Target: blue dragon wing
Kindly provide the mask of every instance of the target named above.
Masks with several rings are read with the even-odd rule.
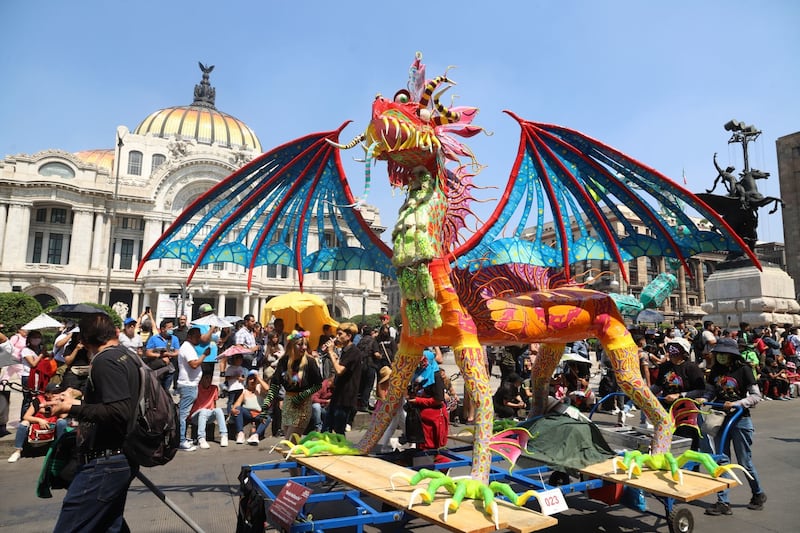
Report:
[[[475,270],[485,266],[519,263],[564,269],[569,279],[569,265],[585,260],[611,260],[619,264],[641,256],[662,256],[674,258],[686,266],[686,259],[701,252],[720,251],[744,251],[757,266],[758,260],[749,248],[719,215],[698,197],[657,171],[602,143],[573,130],[554,125],[526,121],[507,111],[522,127],[518,153],[509,182],[497,207],[479,231],[453,252],[457,268]],[[700,226],[685,212],[688,205],[709,223]],[[638,233],[630,220],[637,217],[649,228],[648,234]],[[550,242],[544,242],[544,232],[552,227],[557,238]],[[522,235],[528,227],[535,227],[535,235]],[[614,224],[622,224],[624,231],[613,231]],[[502,231],[509,231],[510,236],[501,236]],[[514,216],[519,218],[513,228]]]
[[[207,191],[183,211],[143,257],[137,269],[137,277],[146,262],[155,259],[176,259],[194,265],[186,282],[191,280],[199,265],[227,262],[241,265],[248,269],[248,288],[251,284],[253,268],[264,265],[285,265],[297,270],[301,289],[304,274],[337,270],[368,270],[394,276],[390,258],[392,252],[371,228],[359,211],[343,171],[338,149],[327,141],[337,142],[345,123],[337,130],[313,134],[294,140],[263,154]],[[309,232],[315,226],[319,244],[314,250],[309,245]],[[324,239],[325,232],[333,234],[333,239]],[[349,230],[355,239],[348,239],[345,230]]]

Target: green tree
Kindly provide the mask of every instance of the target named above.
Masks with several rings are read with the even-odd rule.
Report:
[[[0,324],[3,324],[2,331],[9,336],[14,333],[23,325],[42,313],[42,308],[38,301],[33,297],[23,293],[15,292],[8,293],[0,293]]]

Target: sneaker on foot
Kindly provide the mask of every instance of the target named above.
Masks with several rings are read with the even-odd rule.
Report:
[[[195,446],[189,441],[187,440],[180,443],[179,448],[182,451],[194,451],[196,450],[196,446]]]
[[[237,433],[236,441],[236,444],[244,444],[245,442],[245,440],[244,433],[240,431],[240,432]]]
[[[208,449],[211,447],[210,446],[205,438],[199,438],[198,441],[199,447],[202,449]]]
[[[619,408],[617,407],[615,407],[610,413],[610,414],[615,415],[619,414],[621,412]]]
[[[253,433],[247,440],[247,443],[253,445],[258,445],[259,441],[259,437],[257,433]]]
[[[220,446],[223,447],[227,447],[228,445],[228,438],[227,434],[222,434],[220,438]]]
[[[347,424],[345,428],[346,433],[347,432],[351,431],[351,425],[349,424]]]
[[[14,463],[16,462],[20,459],[21,455],[21,451],[19,450],[15,450],[8,459],[9,464],[10,463]]]
[[[706,509],[705,512],[706,515],[716,516],[723,515],[732,515],[731,507],[729,503],[717,502]]]
[[[767,501],[767,497],[765,493],[762,492],[753,496],[748,504],[747,508],[753,510],[762,510],[765,502]]]

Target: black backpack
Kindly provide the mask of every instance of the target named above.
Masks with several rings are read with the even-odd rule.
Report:
[[[177,407],[169,393],[165,390],[160,381],[160,376],[169,370],[169,366],[155,371],[144,364],[138,355],[132,355],[139,369],[140,383],[138,400],[129,423],[127,435],[123,447],[124,453],[130,461],[140,466],[149,467],[167,464],[176,455],[180,441],[178,422],[179,418]]]

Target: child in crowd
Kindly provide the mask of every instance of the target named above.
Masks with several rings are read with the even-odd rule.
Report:
[[[225,370],[225,376],[224,389],[227,395],[227,412],[230,414],[232,406],[234,405],[244,390],[244,386],[246,371],[242,365],[243,359],[243,354],[237,354],[232,356],[230,364],[228,364]]]
[[[213,416],[217,423],[218,429],[220,433],[220,446],[224,447],[228,446],[228,440],[227,427],[222,409],[216,406],[219,395],[218,388],[212,385],[212,373],[207,373],[202,375],[198,388],[198,393],[189,415],[189,418],[197,429],[198,443],[201,449],[207,449],[210,447],[206,439],[206,427],[208,418]]]
[[[16,431],[14,451],[8,459],[10,463],[17,462],[21,456],[24,445],[31,432],[39,432],[42,444],[49,442],[58,437],[67,429],[66,412],[60,416],[52,416],[49,412],[50,407],[45,405],[52,400],[54,395],[62,391],[59,384],[51,383],[46,386],[44,393],[33,398],[24,415]]]

